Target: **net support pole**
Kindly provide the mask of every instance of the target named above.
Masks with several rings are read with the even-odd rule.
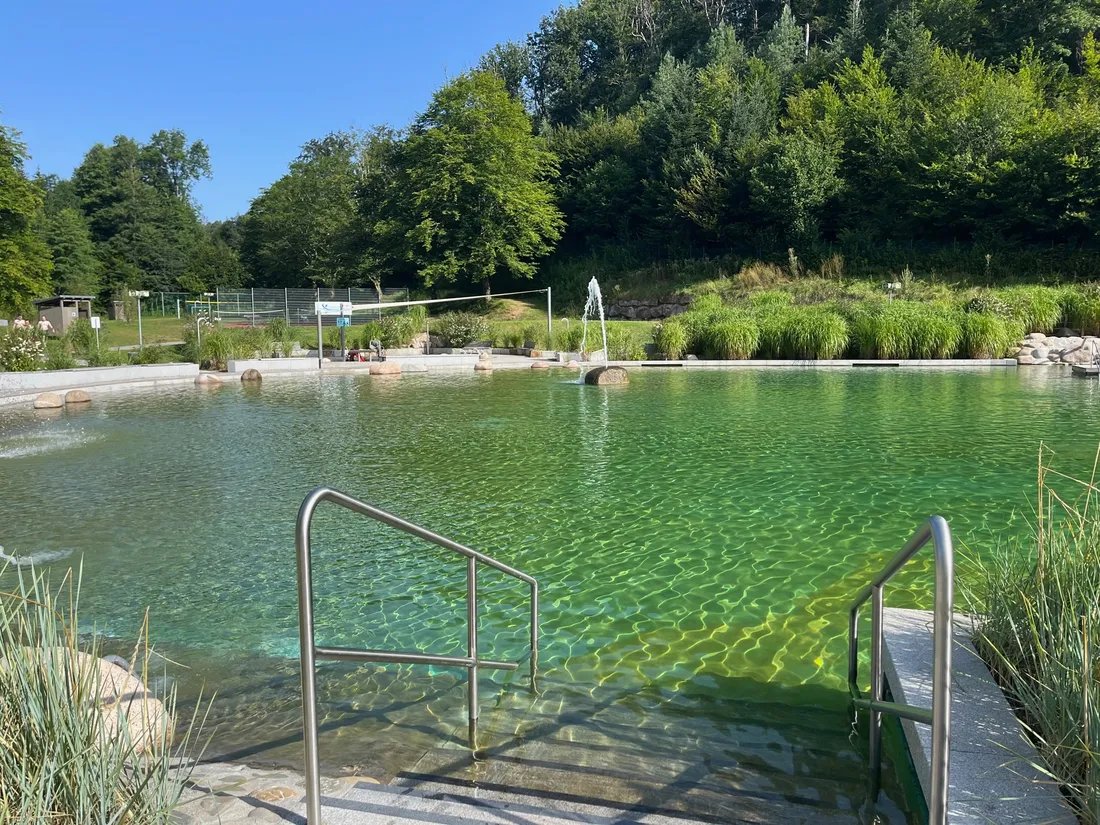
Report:
[[[547,311],[547,331],[548,335],[547,342],[547,349],[553,349],[552,324],[552,299],[551,288],[547,287],[546,291]]]

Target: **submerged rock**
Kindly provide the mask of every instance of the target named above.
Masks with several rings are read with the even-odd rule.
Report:
[[[250,368],[244,371],[241,376],[241,382],[257,382],[262,381],[262,376],[258,369]]]
[[[483,357],[483,358],[478,361],[474,364],[474,370],[480,372],[493,372],[493,362]]]
[[[61,408],[64,402],[61,396],[55,392],[43,392],[36,397],[33,403],[34,409],[52,409]]]
[[[77,404],[90,403],[92,399],[89,393],[84,390],[77,389],[68,391],[64,398],[65,404]]]
[[[216,386],[222,384],[222,380],[214,375],[207,373],[202,373],[197,376],[194,383],[197,385],[205,385]]]
[[[380,362],[372,362],[369,369],[369,374],[373,376],[382,375],[398,375],[402,372],[400,364],[390,361],[382,361]]]
[[[531,369],[536,370],[550,369],[550,363],[543,361],[534,361],[531,365]]]
[[[609,367],[598,367],[591,370],[585,374],[584,379],[585,384],[592,385],[620,385],[629,383],[629,376],[627,372],[624,368],[615,366]]]

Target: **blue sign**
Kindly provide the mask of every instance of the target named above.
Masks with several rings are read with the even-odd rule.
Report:
[[[336,327],[350,327],[350,318],[341,316],[336,318]]]

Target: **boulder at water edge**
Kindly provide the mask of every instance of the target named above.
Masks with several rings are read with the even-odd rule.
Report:
[[[474,370],[480,372],[493,372],[493,364],[491,360],[485,359],[479,359],[474,365]]]
[[[584,380],[585,384],[592,385],[623,385],[629,383],[629,377],[627,371],[621,367],[614,366],[610,367],[598,367],[591,370],[585,374]]]
[[[373,376],[384,375],[398,375],[402,372],[399,364],[391,361],[382,361],[380,362],[372,362],[369,369],[369,374]]]
[[[531,364],[531,369],[538,370],[549,369],[551,365],[547,362],[543,361],[536,361]]]
[[[574,359],[570,359],[565,366],[571,369],[579,369],[581,365],[578,361]]]
[[[241,382],[258,382],[262,381],[262,376],[258,369],[250,368],[244,371],[241,376]]]
[[[221,379],[211,374],[206,373],[202,373],[197,376],[194,383],[197,385],[220,386],[222,383]]]
[[[90,403],[92,399],[89,393],[80,389],[68,391],[64,398],[65,404],[79,404]]]
[[[59,394],[54,392],[43,392],[35,398],[33,405],[34,409],[52,409],[61,408],[64,402]]]

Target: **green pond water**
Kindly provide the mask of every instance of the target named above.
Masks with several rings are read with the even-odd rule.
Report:
[[[265,382],[262,387],[102,396],[89,409],[47,418],[24,410],[0,410],[0,542],[7,556],[39,559],[54,571],[83,559],[82,616],[122,645],[134,637],[148,607],[154,640],[186,695],[215,690],[215,750],[220,755],[294,760],[300,748],[293,524],[299,503],[311,487],[328,484],[469,545],[538,577],[542,591],[542,673],[565,694],[617,693],[643,716],[677,706],[719,729],[722,703],[762,700],[844,708],[846,610],[854,594],[930,513],[947,517],[959,545],[978,555],[1025,530],[1039,441],[1054,449],[1060,469],[1087,473],[1100,437],[1097,384],[1054,371],[750,370],[711,372],[636,369],[627,388],[592,388],[570,383],[564,371],[415,376],[387,380],[345,375]],[[314,526],[318,643],[456,653],[464,651],[464,562],[338,509],[321,507]],[[377,763],[392,770],[442,727],[462,726],[461,674],[426,669],[328,666],[321,681],[327,727],[321,747],[337,765]],[[486,570],[482,576],[482,652],[495,659],[522,656],[527,631],[525,587]],[[931,556],[913,563],[887,592],[888,606],[931,607]],[[365,734],[392,737],[383,755],[360,753]]]

